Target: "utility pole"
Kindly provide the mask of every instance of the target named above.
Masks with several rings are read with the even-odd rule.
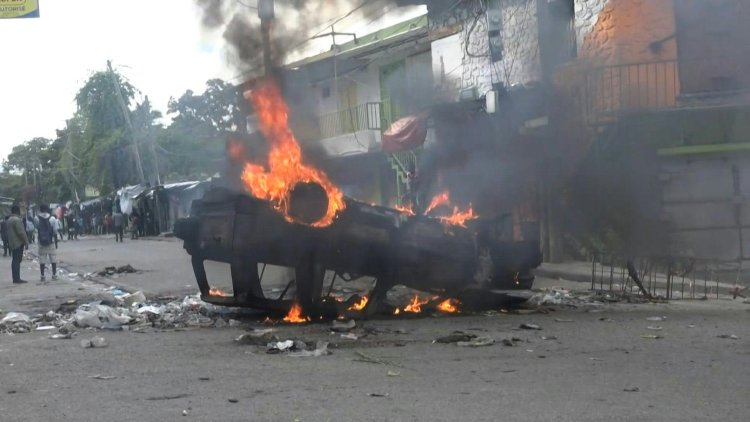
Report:
[[[271,76],[273,68],[272,61],[272,57],[270,39],[271,22],[275,18],[274,7],[274,0],[259,0],[258,5],[258,15],[261,20],[261,29],[263,53],[263,59],[266,76]]]
[[[133,146],[136,164],[140,183],[145,185],[146,181],[143,169],[137,141],[136,142],[135,133],[130,117],[128,109],[121,92],[119,82],[112,68],[110,60],[107,60],[107,66],[110,77],[115,88],[116,95],[124,116],[128,128],[130,133]]]

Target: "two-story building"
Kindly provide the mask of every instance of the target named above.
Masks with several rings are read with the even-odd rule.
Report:
[[[750,47],[746,41],[749,34],[750,3],[731,0],[574,0],[573,5],[577,58],[556,71],[557,101],[553,115],[557,116],[556,128],[566,148],[576,152],[575,177],[561,203],[568,202],[568,212],[558,220],[559,226],[578,234],[585,233],[625,253],[673,255],[742,262],[750,256],[750,201],[750,158],[747,154],[750,123]]]

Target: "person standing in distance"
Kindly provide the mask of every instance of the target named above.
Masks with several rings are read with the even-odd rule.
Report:
[[[113,215],[113,219],[114,229],[116,237],[116,242],[123,242],[123,233],[124,229],[125,217],[118,208]]]
[[[40,206],[40,214],[36,217],[35,224],[37,228],[38,236],[37,240],[38,246],[38,254],[40,266],[41,278],[42,282],[46,281],[45,275],[46,263],[49,262],[52,270],[52,280],[57,280],[57,258],[55,240],[57,233],[57,221],[55,217],[50,214],[50,209],[48,205],[44,204]]]
[[[11,208],[11,215],[6,222],[7,226],[9,246],[11,250],[12,261],[11,265],[12,273],[12,279],[14,284],[27,283],[20,278],[20,267],[23,257],[23,252],[29,242],[25,228],[25,224],[20,215],[20,207],[14,204]]]

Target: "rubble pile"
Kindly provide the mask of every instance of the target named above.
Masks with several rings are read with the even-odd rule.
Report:
[[[151,328],[163,329],[195,327],[221,327],[233,325],[234,320],[228,320],[227,315],[231,311],[225,308],[220,308],[202,301],[199,294],[168,302],[148,301],[142,292],[129,293],[117,288],[110,288],[101,293],[91,296],[77,303],[65,303],[58,310],[31,316],[17,312],[10,312],[0,320],[0,333],[13,334],[27,333],[33,331],[53,331],[52,339],[71,339],[76,331],[87,328],[117,330],[130,330],[139,331]]]
[[[573,292],[567,289],[561,288],[553,288],[537,291],[524,305],[534,307],[556,305],[566,306],[574,308],[583,307],[595,307],[604,305],[608,303],[644,303],[649,301],[646,298],[624,292],[620,293],[616,292],[585,291]]]

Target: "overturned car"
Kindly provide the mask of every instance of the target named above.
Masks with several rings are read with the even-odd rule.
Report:
[[[365,203],[345,197],[346,207],[328,227],[318,227],[292,222],[274,209],[269,202],[229,189],[216,187],[209,190],[203,198],[193,202],[191,217],[177,221],[174,234],[184,241],[184,247],[191,256],[193,269],[204,301],[214,304],[286,312],[296,303],[300,305],[304,314],[312,316],[336,314],[337,303],[324,294],[324,276],[327,270],[334,273],[334,279],[350,280],[366,276],[377,279],[363,313],[372,315],[383,302],[387,291],[397,285],[437,294],[460,298],[479,297],[498,290],[529,289],[533,282],[532,269],[540,265],[541,257],[537,241],[509,241],[505,218],[468,220],[465,225],[450,225],[438,219]],[[299,184],[292,193],[290,211],[297,221],[315,221],[326,208],[325,197],[315,185]],[[260,263],[294,268],[295,273],[296,297],[285,297],[289,286],[277,298],[267,297],[262,286],[262,274],[257,271]],[[232,295],[212,294],[204,265],[206,259],[230,264],[233,289]]]

